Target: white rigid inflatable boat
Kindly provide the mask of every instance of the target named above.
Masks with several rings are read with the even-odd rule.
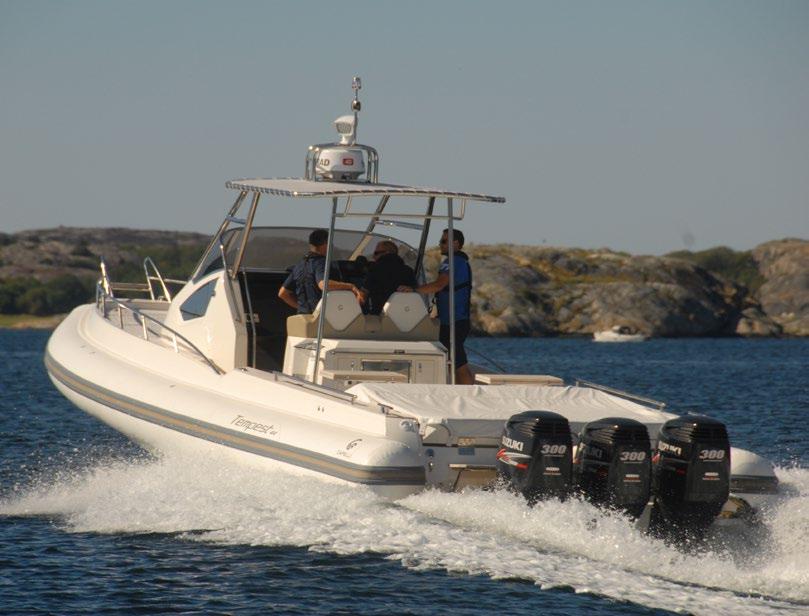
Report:
[[[750,452],[730,447],[724,425],[708,418],[666,412],[662,403],[590,383],[566,384],[551,375],[477,373],[475,385],[454,385],[449,353],[438,341],[438,328],[423,298],[415,293],[393,293],[380,315],[364,315],[351,291],[328,291],[313,315],[295,315],[277,296],[290,267],[305,253],[309,229],[262,227],[256,219],[261,199],[311,208],[324,201],[330,210],[327,278],[339,274],[345,280],[360,280],[376,241],[391,238],[422,281],[425,250],[432,220],[452,229],[471,203],[500,204],[505,199],[489,195],[379,183],[377,151],[356,142],[359,79],[354,80],[353,114],[336,120],[341,142],[310,147],[304,179],[239,179],[227,183],[238,195],[189,281],[165,280],[150,259],[145,261],[146,281],[143,285],[111,283],[103,261],[96,302],[76,308],[56,329],[48,344],[44,363],[56,387],[77,406],[151,449],[213,448],[253,466],[280,466],[335,481],[366,486],[393,500],[431,487],[448,491],[503,482],[532,500],[576,493],[662,527],[681,525],[701,534],[716,518],[748,518],[778,495],[778,481],[769,462]],[[395,226],[417,236],[416,247],[378,231]],[[365,230],[336,229],[336,224],[360,220]],[[122,297],[140,291],[146,298]]]
[[[633,331],[630,327],[617,325],[608,330],[601,331],[593,333],[593,338],[595,342],[641,342],[648,339],[647,335]]]

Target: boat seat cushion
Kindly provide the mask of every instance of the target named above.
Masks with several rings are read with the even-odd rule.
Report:
[[[383,317],[389,319],[397,328],[400,332],[410,332],[420,323],[425,319],[430,319],[423,299],[421,295],[417,293],[410,293],[394,292],[383,306],[382,313]]]
[[[324,338],[368,340],[392,340],[437,341],[439,337],[439,326],[436,319],[430,319],[418,294],[393,294],[397,295],[412,295],[414,299],[421,303],[422,316],[417,322],[408,313],[417,314],[418,307],[400,311],[409,316],[400,318],[399,322],[410,329],[403,331],[391,317],[385,314],[381,315],[363,315],[353,294],[348,291],[330,291],[327,301],[327,311],[323,334]],[[314,313],[310,315],[294,315],[287,318],[287,334],[292,337],[309,338],[316,338],[320,308],[319,304]],[[406,298],[405,306],[409,306],[410,299]],[[335,296],[336,292],[348,294]]]
[[[325,320],[335,331],[345,331],[358,317],[362,316],[362,311],[356,297],[353,292],[346,290],[329,291],[327,298]],[[318,317],[320,313],[322,305],[322,299],[313,312],[313,316]]]

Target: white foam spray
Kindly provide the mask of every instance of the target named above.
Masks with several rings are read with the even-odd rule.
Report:
[[[544,588],[565,587],[651,607],[699,614],[805,612],[809,603],[809,562],[802,549],[809,539],[809,469],[779,469],[779,477],[794,493],[764,518],[769,537],[754,559],[724,547],[688,555],[637,532],[626,518],[604,513],[578,500],[544,502],[531,509],[523,500],[508,493],[473,491],[457,495],[430,491],[391,504],[364,490],[280,472],[254,471],[214,457],[167,456],[157,460],[97,465],[81,473],[34,485],[0,504],[0,515],[46,515],[60,518],[68,532],[125,533],[183,533],[186,540],[237,545],[294,546],[345,555],[376,551],[415,569],[436,568],[456,572],[529,580]]]

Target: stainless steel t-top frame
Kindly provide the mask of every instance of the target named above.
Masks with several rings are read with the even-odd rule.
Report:
[[[463,220],[468,200],[495,203],[505,203],[505,198],[490,195],[388,184],[379,184],[378,169],[379,156],[375,148],[356,143],[356,131],[361,104],[357,97],[362,82],[355,76],[352,85],[354,96],[351,105],[353,116],[339,117],[335,123],[343,139],[340,143],[332,143],[310,146],[307,153],[305,175],[304,179],[241,179],[227,182],[226,187],[238,190],[239,194],[205,252],[192,277],[194,281],[200,276],[212,250],[219,244],[230,224],[241,225],[241,235],[236,256],[232,264],[227,264],[225,251],[221,249],[222,266],[233,285],[241,269],[258,205],[262,194],[297,198],[330,197],[332,202],[321,309],[319,317],[313,383],[317,380],[328,294],[328,289],[333,253],[334,232],[338,218],[369,218],[366,230],[351,254],[350,259],[356,259],[366,247],[376,226],[399,221],[401,225],[421,230],[415,270],[417,276],[421,273],[431,220],[446,220],[448,224],[448,244],[450,335],[449,362],[451,381],[455,384],[455,311],[454,220]],[[361,149],[365,154],[365,181],[330,180],[318,177],[316,170],[320,151],[331,147]],[[425,213],[399,212],[384,213],[392,197],[427,197],[427,207]],[[380,197],[377,207],[372,212],[352,210],[353,196]],[[253,194],[246,219],[235,217],[249,193]],[[435,205],[438,198],[447,200],[446,216],[435,214]],[[403,222],[407,219],[420,219],[421,225]],[[339,200],[345,198],[345,207],[339,212]],[[454,211],[454,199],[460,199],[460,207]],[[245,321],[236,315],[237,322]]]
[[[374,212],[351,212],[352,196],[346,196],[345,209],[338,213],[338,197],[332,197],[332,212],[330,221],[324,279],[324,290],[321,301],[321,306],[318,322],[317,340],[312,381],[316,384],[322,345],[323,332],[328,296],[328,287],[333,251],[333,239],[337,218],[362,217],[371,218],[366,231],[357,248],[366,243],[389,201],[390,195],[384,195]],[[447,197],[447,215],[434,215],[435,197],[428,197],[427,209],[424,214],[387,213],[386,217],[392,219],[418,217],[425,221],[422,232],[417,261],[420,267],[423,260],[429,223],[433,219],[447,220],[451,238],[454,219],[462,220],[467,200],[463,200],[461,215],[456,218],[453,214],[453,198]],[[455,344],[455,334],[454,291],[450,295],[450,359],[450,376],[452,384],[455,384]],[[455,289],[452,245],[449,249],[449,289]],[[352,253],[358,253],[356,248]]]
[[[328,289],[333,253],[333,239],[338,218],[369,218],[369,223],[352,254],[352,259],[362,253],[382,215],[391,220],[420,218],[423,222],[417,257],[417,275],[422,267],[427,244],[427,237],[432,220],[446,220],[451,237],[455,222],[464,218],[467,199],[462,197],[460,209],[455,211],[453,197],[439,190],[432,194],[426,189],[418,195],[426,195],[427,201],[425,213],[385,212],[391,197],[397,195],[383,194],[374,211],[356,211],[353,207],[353,194],[344,195],[344,208],[339,208],[340,196],[331,196],[332,210],[330,218],[324,281],[324,290]],[[246,200],[249,191],[242,190],[212,239],[192,278],[197,278],[210,250],[220,246],[221,238],[231,224],[242,225],[237,254],[233,263],[227,264],[222,253],[223,265],[230,280],[234,282],[243,265],[244,256],[261,196],[261,191],[253,190],[246,219],[236,218],[237,213]],[[312,381],[316,382],[319,369],[328,293],[323,292],[319,317],[314,371]],[[449,360],[451,380],[455,382],[454,368],[455,362],[455,330],[454,293],[450,293],[450,337]],[[449,288],[454,290],[455,284],[454,252],[451,242],[448,248],[449,278]],[[434,211],[437,197],[446,197],[447,209],[446,214],[439,214]],[[488,197],[485,201],[502,202],[502,198]],[[237,322],[245,322],[237,315]]]

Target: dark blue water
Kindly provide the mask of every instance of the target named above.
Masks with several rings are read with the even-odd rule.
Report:
[[[809,564],[800,545],[809,538],[809,447],[805,425],[809,420],[809,340],[663,340],[631,345],[596,344],[582,340],[477,339],[468,344],[511,370],[585,378],[670,402],[671,409],[704,412],[727,422],[734,445],[762,453],[778,464],[781,480],[792,484],[796,494],[769,518],[770,544],[757,559],[721,551],[686,557],[628,529],[623,520],[601,519],[593,530],[592,512],[575,503],[554,504],[534,511],[505,495],[419,495],[396,505],[380,502],[370,494],[283,475],[264,477],[242,474],[217,460],[155,459],[120,435],[71,406],[52,387],[41,363],[48,332],[0,331],[0,613],[17,614],[233,614],[489,614],[660,614],[668,611],[702,613],[796,613],[809,611]]]

